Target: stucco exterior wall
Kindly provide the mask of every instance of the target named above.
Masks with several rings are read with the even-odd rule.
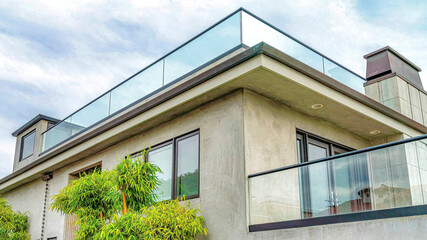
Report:
[[[148,146],[152,146],[200,128],[200,198],[191,200],[193,205],[200,205],[210,232],[208,239],[234,239],[238,236],[245,236],[246,232],[245,203],[245,183],[244,168],[242,90],[240,90],[213,102],[209,103],[175,119],[113,146],[95,155],[63,168],[55,172],[53,179],[49,181],[49,196],[57,193],[68,184],[70,174],[86,168],[101,161],[103,170],[112,169],[117,163],[117,159],[140,150]],[[5,198],[13,205],[14,209],[31,212],[30,217],[30,232],[32,239],[40,239],[41,220],[43,203],[45,182],[39,179],[22,188],[4,194]],[[46,218],[46,232],[45,237],[56,237],[63,240],[65,224],[65,217],[55,212],[49,211]],[[32,199],[31,204],[28,204],[28,199]]]
[[[247,175],[262,171],[297,163],[296,148],[296,128],[301,129],[357,149],[371,146],[369,141],[325,121],[298,112],[287,106],[246,90],[238,90],[184,114],[106,149],[94,155],[54,172],[54,177],[49,182],[49,196],[57,193],[68,184],[70,175],[95,164],[102,163],[103,170],[114,168],[118,158],[138,151],[148,146],[152,146],[197,129],[200,130],[200,197],[191,201],[193,205],[199,205],[210,233],[206,239],[331,239],[340,236],[346,239],[378,239],[387,234],[393,239],[391,231],[399,230],[414,239],[427,231],[427,217],[402,218],[320,226],[294,229],[249,233],[248,180]],[[45,182],[39,179],[4,195],[14,208],[21,211],[30,211],[30,232],[32,239],[39,239],[45,186]],[[65,217],[55,212],[49,211],[46,217],[46,226],[45,237],[57,237],[64,240]],[[289,180],[287,187],[295,189],[300,187]],[[300,196],[294,195],[293,198],[296,202]],[[293,213],[300,211],[294,208]]]
[[[34,181],[14,190],[7,193],[2,196],[11,204],[14,211],[28,212],[29,220],[29,227],[28,231],[32,239],[40,239],[41,230],[43,207],[43,203],[45,192],[45,183],[41,180],[37,180],[39,181]]]
[[[305,131],[342,144],[355,149],[365,148],[371,146],[369,140],[360,137],[334,125],[326,121],[312,117],[294,110],[286,105],[272,100],[250,91],[244,90],[244,115],[245,145],[246,175],[268,170],[298,163],[297,158],[296,133],[297,129]]]
[[[264,171],[297,163],[296,129],[300,129],[356,149],[364,148],[375,145],[375,141],[365,139],[325,121],[300,113],[285,105],[259,95],[250,91],[244,91],[244,123],[246,175]],[[239,239],[362,239],[401,239],[404,235],[406,239],[421,239],[426,235],[427,216],[410,217],[336,224],[299,228],[248,233]],[[247,179],[248,188],[247,213],[248,224],[279,221],[285,219],[299,219],[300,211],[299,187],[298,182],[298,171],[287,171],[286,175],[281,172],[268,175],[268,177]],[[251,199],[251,194],[259,196],[264,199]],[[274,187],[274,194],[269,190]],[[254,184],[249,185],[249,181],[253,181]]]

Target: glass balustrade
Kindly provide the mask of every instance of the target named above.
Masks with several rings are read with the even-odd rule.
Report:
[[[335,215],[412,206],[427,204],[427,134],[422,137],[395,145],[376,148],[367,151],[361,150],[354,153],[348,153],[324,159],[296,165],[269,173],[255,174],[249,177],[250,224],[252,225],[320,217]]]
[[[74,135],[87,129],[108,117],[145,98],[157,91],[197,70],[228,53],[230,53],[240,47],[245,46],[251,47],[263,41],[296,59],[358,91],[362,92],[364,79],[349,71],[280,31],[244,10],[239,10],[232,14],[204,32],[139,72],[86,106],[69,116],[52,128],[42,134],[42,152],[55,146],[68,139]]]

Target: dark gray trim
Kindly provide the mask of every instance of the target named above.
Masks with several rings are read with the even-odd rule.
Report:
[[[291,165],[284,167],[274,169],[257,173],[249,175],[248,178],[251,178],[268,174],[272,173],[300,167],[308,165],[315,164],[321,162],[329,161],[335,159],[354,155],[372,151],[385,148],[390,147],[401,144],[403,144],[420,140],[427,139],[427,134],[426,134],[415,137],[401,140],[393,142],[383,144],[358,150],[353,151],[328,157],[301,163]]]
[[[414,206],[397,208],[381,210],[377,210],[345,214],[303,219],[270,223],[251,225],[249,225],[249,232],[253,232],[284,229],[304,227],[331,224],[340,223],[361,221],[382,219],[402,217],[412,216],[423,215],[427,214],[427,205],[421,205],[419,206]]]
[[[11,135],[15,137],[25,131],[36,123],[41,120],[44,120],[56,123],[60,121],[60,120],[50,117],[45,115],[39,114],[28,122],[26,123],[11,134]]]
[[[324,74],[318,71],[274,48],[264,43],[260,43],[252,47],[209,69],[204,72],[173,88],[168,90],[156,97],[146,102],[117,118],[105,124],[100,126],[91,132],[79,138],[70,139],[62,146],[49,152],[42,153],[38,159],[22,168],[1,179],[0,184],[1,184],[38,165],[63,152],[100,134],[148,110],[153,108],[170,99],[226,71],[231,69],[240,64],[258,55],[263,54],[294,69],[335,90],[361,103],[378,111],[423,133],[427,133],[427,127],[403,115],[368,97]]]
[[[172,190],[171,195],[172,199],[176,199],[178,197],[177,190],[177,182],[178,176],[177,172],[178,154],[178,142],[194,136],[198,136],[198,172],[199,170],[198,179],[198,193],[190,196],[185,196],[186,200],[197,198],[199,198],[200,194],[200,137],[200,129],[194,130],[173,138],[154,145],[153,147],[146,148],[131,154],[128,156],[138,156],[142,151],[147,151],[147,154],[145,158],[145,162],[149,162],[149,152],[165,147],[172,144],[172,174],[171,178]]]

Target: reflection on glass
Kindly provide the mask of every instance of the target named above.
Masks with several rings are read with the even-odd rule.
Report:
[[[304,191],[308,191],[305,198],[305,205],[303,211],[305,217],[311,217],[324,216],[329,215],[331,205],[329,185],[329,178],[328,163],[324,161],[323,163],[310,165],[306,166],[308,174],[308,185],[304,185]],[[312,144],[308,144],[308,151],[309,161],[313,160],[326,157],[328,156],[328,152],[326,148]]]
[[[367,152],[341,157],[326,161],[312,163],[307,165],[249,178],[250,208],[250,218],[251,224],[256,224],[292,220],[296,220],[295,215],[289,215],[283,214],[283,210],[298,203],[301,208],[300,218],[307,218],[393,208],[427,204],[427,140],[419,140],[414,142],[410,142]],[[300,183],[291,183],[295,186],[302,185],[298,189],[301,201],[296,201],[296,198],[291,198],[292,194],[288,194],[289,190],[284,193],[284,187],[296,179]],[[309,151],[313,156],[320,157],[325,155],[325,149],[313,145]],[[291,175],[297,170],[300,174],[299,178]]]
[[[140,99],[145,96],[162,87],[163,81],[163,59],[130,79],[111,91],[111,113],[114,113],[119,110]]]
[[[163,147],[150,151],[148,155],[148,161],[154,164],[160,168],[162,172],[157,175],[160,181],[160,184],[158,188],[155,193],[156,193],[160,200],[170,200],[172,197],[172,175],[173,162],[172,158],[173,150],[172,143]]]
[[[61,142],[65,140],[69,137],[71,136],[71,127],[70,118],[67,118],[48,131],[43,134],[43,149],[48,149]]]
[[[333,210],[334,214],[340,214],[363,211],[370,210],[372,209],[371,202],[371,197],[368,172],[367,160],[365,154],[361,154],[357,156],[353,156],[332,161],[335,179],[334,180],[334,206]]]
[[[110,94],[108,93],[81,109],[70,117],[73,130],[72,135],[76,134],[78,132],[83,129],[88,127],[101,120],[109,115],[109,106]]]
[[[324,74],[325,74],[352,88],[358,91],[363,93],[364,91],[363,85],[364,81],[363,79],[362,79],[350,72],[330,61],[328,59],[324,59]]]
[[[317,70],[326,74],[358,91],[363,92],[363,80],[350,72],[326,59],[317,53],[245,12],[241,11],[234,14],[215,26],[170,54],[165,58],[141,72],[73,115],[68,123],[76,125],[71,127],[64,124],[53,127],[43,134],[44,144],[42,144],[42,152],[52,147],[108,116],[117,112],[149,94],[191,72],[233,49],[243,44],[251,47],[260,42],[264,42],[282,51],[286,54]]]
[[[34,150],[35,132],[33,132],[23,137],[22,140],[21,147],[22,145],[21,152],[21,160],[26,158],[33,154]]]
[[[178,175],[177,184],[177,196],[185,196],[187,197],[198,194],[199,184],[199,171],[198,167],[199,155],[199,135],[194,135],[194,136],[186,138],[177,142],[177,177]]]
[[[240,13],[236,13],[218,25],[211,29],[165,58],[165,62],[164,83],[167,84],[186,74],[191,71],[226,52],[240,45]]]
[[[295,168],[288,171],[283,171],[249,179],[250,207],[250,211],[251,215],[250,224],[254,224],[287,220],[301,219],[299,172],[297,168]]]
[[[264,42],[282,51],[288,55],[308,65],[321,72],[323,72],[322,56],[309,49],[297,42],[262,22],[248,14],[242,11],[242,42],[248,46],[253,46],[261,42]]]

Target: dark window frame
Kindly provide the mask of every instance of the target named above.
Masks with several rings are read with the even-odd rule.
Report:
[[[325,138],[319,136],[299,129],[297,129],[296,134],[296,140],[297,144],[300,144],[300,152],[297,153],[301,156],[298,163],[309,162],[310,160],[309,151],[308,149],[310,144],[326,149],[326,157],[330,157],[336,155],[347,152],[354,151],[354,149],[344,145]],[[301,186],[304,189],[310,189],[310,178],[307,167],[302,169],[302,174],[304,177],[300,176]],[[327,166],[328,170],[328,180],[329,188],[335,189],[335,181],[332,170],[332,166],[328,164]],[[302,198],[303,209],[311,209],[312,207],[311,198],[310,194],[304,194]],[[304,215],[311,213],[301,212],[302,216],[305,219],[307,216]],[[329,201],[332,201],[331,196],[329,196]]]
[[[188,200],[198,198],[200,197],[200,139],[200,128],[195,130],[191,131],[173,138],[162,142],[153,146],[137,152],[130,154],[131,157],[139,155],[143,151],[145,150],[149,152],[159,149],[168,145],[172,143],[172,187],[171,200],[178,198],[177,192],[178,186],[177,187],[178,171],[178,164],[177,166],[178,158],[178,150],[177,148],[178,142],[194,136],[198,135],[198,168],[199,172],[198,177],[198,193],[189,196],[185,196],[185,199]],[[145,162],[149,162],[149,156],[148,153],[145,159]]]
[[[308,150],[308,145],[309,143],[313,143],[315,145],[324,144],[328,144],[329,146],[327,150],[328,150],[328,155],[331,156],[338,155],[334,153],[340,151],[339,155],[340,154],[346,152],[354,151],[355,149],[325,138],[308,132],[297,128],[296,132],[297,140],[301,141],[301,154],[302,152],[301,159],[302,161],[298,163],[300,163],[309,161]]]
[[[36,141],[36,129],[33,129],[33,130],[21,137],[20,146],[19,161],[25,160],[26,159],[30,157],[34,154],[35,145]],[[24,142],[25,138],[26,138],[32,134],[34,134],[33,148],[33,152],[29,155],[24,158],[23,159]]]

